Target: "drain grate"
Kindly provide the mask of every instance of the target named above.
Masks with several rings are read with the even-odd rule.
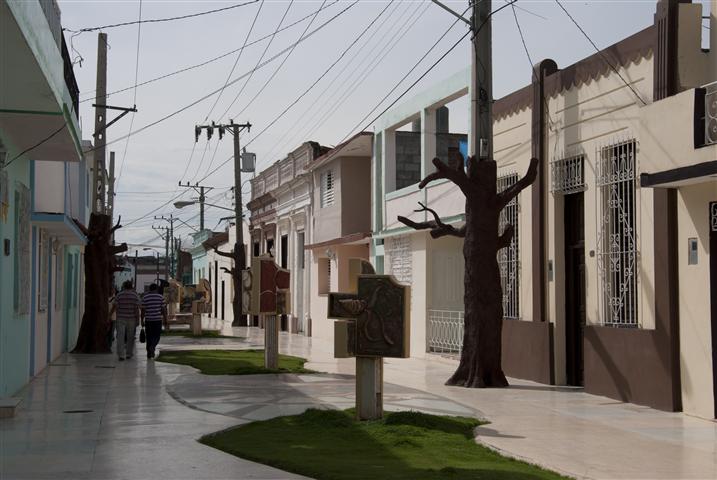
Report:
[[[95,369],[96,368],[113,369],[117,367],[110,365],[95,365]]]
[[[62,412],[64,413],[68,413],[72,414],[77,413],[90,413],[94,411],[90,409],[76,409],[74,410],[66,410]]]

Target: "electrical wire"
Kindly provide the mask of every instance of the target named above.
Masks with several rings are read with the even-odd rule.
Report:
[[[568,11],[559,0],[554,0],[557,4],[570,19],[590,43],[603,60],[632,92],[643,105],[647,105],[647,103],[640,95],[631,84],[627,82],[617,69],[609,60],[604,53],[595,43],[575,19]]]
[[[375,33],[360,47],[356,49],[355,53],[344,65],[334,77],[321,92],[316,95],[316,100],[310,103],[306,109],[299,116],[303,124],[308,125],[315,121],[317,117],[329,101],[334,98],[335,93],[341,89],[345,84],[346,80],[330,95],[326,95],[353,62],[362,52],[367,51],[367,47],[375,37]],[[291,130],[286,130],[269,151],[263,156],[270,161],[276,151],[282,152],[287,146],[292,144],[297,138],[306,138],[307,129],[295,131],[293,136]],[[400,7],[400,3],[396,3],[394,9],[388,13],[380,24],[376,28],[375,32],[378,33],[397,11]],[[402,13],[404,14],[411,9],[418,11],[407,1],[407,9]],[[357,69],[354,69],[346,78],[352,77],[356,79],[355,73]],[[309,120],[304,120],[314,108],[316,110]],[[383,37],[377,42],[376,46],[380,45]],[[369,55],[375,50],[375,46],[373,50],[369,51]],[[319,103],[322,98],[323,102]],[[358,65],[362,64],[363,60]]]
[[[210,64],[240,51],[241,47],[227,52],[200,63],[188,66],[180,69],[142,82],[136,85],[139,87],[161,80]],[[309,14],[282,28],[278,33],[280,33],[306,20],[321,11],[327,9],[340,1],[335,0],[323,8]],[[269,34],[246,44],[245,47],[253,46],[272,36],[274,34]],[[107,93],[108,96],[127,91],[135,88],[133,85]],[[79,101],[82,103],[94,100],[95,96],[89,96]],[[97,90],[89,90],[88,93],[92,93]]]
[[[276,123],[280,119],[307,94],[330,72],[360,40],[385,12],[394,0],[391,0],[386,6],[369,24],[349,45],[329,67],[306,89],[279,114],[244,146],[248,146],[252,143]],[[232,156],[221,164],[206,176],[203,178],[206,178],[230,161],[234,157]],[[358,2],[355,2],[351,5],[355,5]]]
[[[133,100],[133,104],[136,110],[137,89],[139,66],[141,39],[141,29],[142,7],[142,0],[139,0],[139,19],[137,33],[136,61],[135,68],[135,82]],[[121,178],[129,145],[130,137],[127,137],[123,154],[121,161],[118,175],[115,181],[115,187],[116,189]],[[135,118],[136,112],[132,112],[129,128],[130,133],[132,130]]]
[[[184,106],[179,109],[160,118],[128,134],[105,144],[107,146],[125,139],[128,136],[134,135],[150,128],[185,111],[218,93],[221,89],[221,87]],[[354,0],[351,4],[319,26],[301,40],[303,42],[326,26],[358,3],[358,0]],[[293,43],[270,58],[266,60],[254,70],[261,68],[275,60],[290,50],[293,45]],[[229,82],[228,86],[236,83],[247,76],[251,74],[251,71],[241,75]],[[88,150],[88,152],[95,150],[96,148]]]
[[[370,58],[374,60],[372,65],[365,67],[362,73],[356,74],[363,64],[364,60],[350,73],[334,94],[328,96],[315,113],[306,123],[309,127],[293,136],[278,149],[280,150],[296,141],[296,137],[309,138],[335,114],[343,103],[357,91],[357,87],[363,83],[405,36],[432,5],[427,1],[423,10],[413,8],[409,3],[408,9],[414,10],[399,28],[391,29],[387,33],[394,31],[393,35],[384,45],[383,40],[386,35],[382,37],[364,59]],[[341,91],[346,84],[350,79],[354,79],[337,100],[334,95]],[[277,148],[285,136],[275,143],[275,147],[271,149],[272,154]],[[323,108],[333,101],[328,110],[324,111],[323,116],[319,116]],[[383,44],[383,49],[378,54],[374,55],[375,50]],[[265,156],[270,157],[270,153]]]
[[[298,44],[298,42],[288,53],[261,88],[241,111],[234,115],[234,118],[238,118],[265,89],[290,57]],[[275,36],[278,32],[286,14],[293,3],[293,0],[289,4],[285,13],[278,25],[274,35],[265,49],[257,63],[259,63],[264,57]],[[237,94],[220,118],[224,118],[237,100],[252,77],[249,77],[244,84],[241,90]],[[315,20],[320,10],[319,9],[307,25],[299,38],[300,40],[304,36]],[[326,4],[326,0],[323,1],[322,6]]]
[[[68,28],[62,28],[64,30],[76,33],[89,32],[137,24],[150,23],[159,23],[180,20],[197,17],[229,10],[249,5],[257,2],[260,0],[250,0],[250,1],[216,9],[180,16],[165,18],[141,20],[129,22],[125,22],[94,27],[88,27],[77,30],[73,30]]]
[[[377,110],[380,106],[411,74],[448,34],[458,22],[460,19],[456,19],[448,28],[420,58],[402,78],[397,82],[395,86],[391,88],[387,94],[359,121],[341,141],[337,142],[337,144],[341,144],[368,118]],[[400,99],[400,98],[408,92],[406,91],[387,107],[383,112],[370,122],[368,126],[384,113]],[[470,6],[465,9],[461,15],[462,16],[472,7]],[[471,33],[470,30],[461,39],[461,40]],[[425,76],[430,69],[420,77],[419,80]],[[456,43],[448,53],[458,45]],[[418,82],[414,82],[414,83],[409,89]],[[368,127],[365,127],[360,130],[363,130]],[[445,57],[441,57],[440,61]]]
[[[61,127],[42,140],[30,147],[24,150],[18,154],[5,164],[1,167],[6,169],[8,167],[16,160],[21,157],[25,154],[37,148],[43,144],[51,139],[67,127],[66,121]]]
[[[214,109],[219,101],[231,78],[231,76],[234,72],[254,28],[264,4],[264,0],[261,0],[259,7],[248,31],[243,44],[227,77],[224,85],[215,99],[204,120],[206,122],[210,115],[213,113]],[[269,43],[270,44],[274,37],[273,35]],[[276,35],[275,31],[274,35]],[[250,74],[249,78],[251,78]]]

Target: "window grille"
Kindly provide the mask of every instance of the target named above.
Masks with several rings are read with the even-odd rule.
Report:
[[[551,192],[557,194],[562,194],[564,195],[579,192],[586,190],[584,174],[584,154],[577,155],[555,160],[551,163]]]
[[[599,148],[597,153],[598,161],[597,169],[598,243],[597,242],[601,320],[605,325],[636,327],[638,318],[637,305],[637,275],[638,257],[636,227],[636,164],[637,142],[632,139]]]
[[[320,187],[321,201],[321,208],[327,207],[333,205],[335,200],[334,193],[334,179],[332,170],[327,170],[321,174],[321,183]]]
[[[717,82],[715,82],[706,86],[705,101],[705,144],[717,144]]]
[[[39,264],[38,269],[39,267],[38,304],[38,311],[46,311],[48,307],[48,289],[49,267],[48,263],[50,258],[50,241],[48,235],[44,230],[40,230],[40,237],[38,257]]]
[[[514,229],[514,234],[509,246],[498,251],[498,258],[503,296],[503,304],[504,318],[515,319],[520,319],[519,304],[519,286],[520,282],[519,267],[519,236],[518,213],[519,209],[518,196],[515,196],[501,212],[499,220],[499,233],[503,232],[507,225],[512,225]],[[497,191],[501,192],[518,181],[518,176],[515,172],[497,178]]]
[[[385,252],[388,257],[390,270],[390,274],[394,276],[400,283],[409,284],[412,282],[412,247],[410,235],[401,235],[389,238],[385,245]]]
[[[16,314],[24,315],[30,313],[31,295],[31,270],[30,227],[31,192],[26,186],[17,182],[14,197],[15,203],[14,212],[15,216],[14,261],[14,309]]]

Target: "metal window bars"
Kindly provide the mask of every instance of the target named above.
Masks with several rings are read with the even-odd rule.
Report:
[[[638,211],[636,193],[637,163],[636,159],[637,143],[635,139],[630,139],[597,148],[597,173],[596,184],[598,232],[597,252],[600,318],[603,324],[618,327],[636,327],[638,323],[638,281],[637,215]]]
[[[584,163],[585,157],[584,153],[575,155],[569,156],[563,158],[555,159],[551,162],[551,192],[555,194],[560,194],[565,195],[584,191],[587,189],[585,181]]]
[[[461,353],[463,343],[464,323],[464,312],[452,310],[438,310],[428,309],[428,330],[427,335],[428,351],[441,354],[457,355]]]
[[[510,246],[502,249],[498,253],[498,258],[503,296],[503,302],[504,318],[511,319],[520,319],[519,300],[520,270],[519,257],[519,233],[518,216],[519,208],[518,197],[514,197],[501,212],[499,222],[500,234],[509,223],[514,227],[514,234]],[[518,173],[510,173],[497,178],[497,189],[499,193],[518,181]]]
[[[705,119],[704,123],[705,133],[705,143],[709,145],[713,144],[717,144],[717,82],[714,82],[705,86]]]

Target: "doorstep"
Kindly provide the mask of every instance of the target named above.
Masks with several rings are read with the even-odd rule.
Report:
[[[0,419],[5,418],[12,418],[18,405],[22,402],[22,398],[14,397],[6,397],[4,398],[0,398]]]

